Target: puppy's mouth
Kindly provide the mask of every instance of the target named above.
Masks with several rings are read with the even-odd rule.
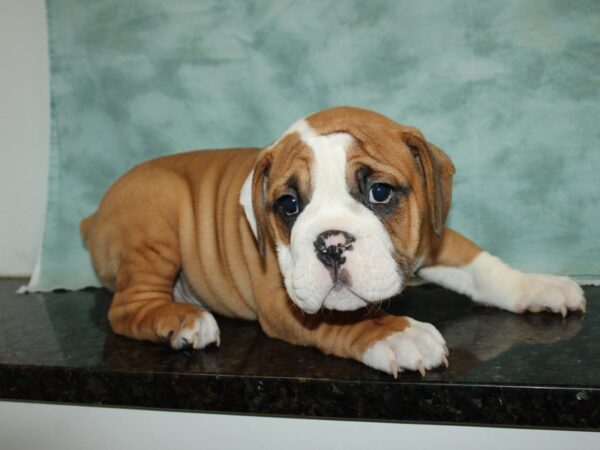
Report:
[[[373,304],[374,303],[367,300],[353,290],[351,286],[347,284],[340,279],[338,279],[332,286],[325,296],[321,304],[324,309],[333,310],[346,311],[359,309]]]
[[[292,258],[293,254],[281,251],[284,277],[285,286],[292,302],[305,314],[317,314],[320,310],[347,311],[378,308],[382,302],[398,294],[404,286],[403,271],[384,250],[377,247],[377,242],[371,244],[362,240],[359,246],[353,249],[346,248],[343,252],[333,244],[324,248],[328,251],[317,253],[317,259],[301,247],[297,252],[296,259]],[[315,244],[314,249],[321,250]],[[333,236],[339,238],[339,233]]]
[[[333,283],[332,290],[337,291],[342,290],[340,289],[346,288],[352,292],[351,288],[352,286],[352,278],[348,270],[343,268],[335,270],[330,268],[330,275]],[[326,296],[329,295],[329,291]]]

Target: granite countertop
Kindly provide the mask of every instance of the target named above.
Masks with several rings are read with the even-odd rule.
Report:
[[[174,351],[164,346],[130,340],[113,334],[106,319],[111,295],[103,289],[17,296],[14,292],[24,280],[0,280],[0,399],[163,409],[370,420],[600,429],[600,287],[586,287],[588,314],[570,314],[566,319],[548,313],[517,315],[473,304],[462,296],[432,285],[410,288],[386,307],[391,312],[434,323],[446,338],[450,349],[450,368],[430,371],[424,379],[414,373],[403,373],[396,379],[355,362],[324,355],[315,349],[296,347],[264,336],[257,323],[217,318],[221,329],[221,347],[197,351]]]

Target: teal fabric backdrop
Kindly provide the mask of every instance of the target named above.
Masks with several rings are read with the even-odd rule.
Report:
[[[52,107],[52,134],[48,207],[39,269],[31,285],[31,289],[72,288],[98,284],[78,232],[79,220],[94,210],[107,186],[132,165],[158,155],[199,148],[266,145],[276,139],[293,121],[314,111],[334,105],[354,105],[374,109],[398,121],[419,127],[429,139],[451,154],[457,169],[451,225],[521,270],[575,275],[581,279],[600,278],[600,124],[600,1],[459,0],[250,1],[48,0]]]

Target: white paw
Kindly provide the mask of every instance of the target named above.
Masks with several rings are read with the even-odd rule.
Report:
[[[586,302],[582,288],[575,282],[567,277],[562,277],[543,274],[523,274],[523,294],[514,307],[517,312],[522,312],[526,310],[537,312],[544,310],[549,310],[556,313],[561,313],[564,318],[569,311],[586,311]]]
[[[218,347],[220,344],[220,331],[216,321],[212,314],[205,310],[202,315],[189,321],[189,323],[183,323],[179,330],[173,333],[170,339],[170,344],[172,348],[177,349],[184,347],[190,346],[194,349],[201,349],[214,342]]]
[[[376,342],[367,349],[363,356],[363,362],[369,366],[391,374],[396,378],[398,373],[407,370],[419,371],[423,377],[427,370],[443,365],[448,367],[448,351],[445,340],[439,332],[433,325],[407,318],[410,325],[402,331],[394,333],[382,340]]]

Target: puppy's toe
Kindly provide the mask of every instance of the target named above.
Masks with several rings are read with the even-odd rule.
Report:
[[[202,311],[199,315],[186,317],[181,324],[178,330],[174,331],[170,339],[171,348],[178,349],[189,346],[195,349],[202,349],[210,344],[215,343],[218,347],[220,344],[220,331],[216,321],[212,314],[207,311]]]
[[[526,274],[524,281],[524,295],[520,302],[521,309],[536,312],[547,310],[567,316],[568,311],[586,311],[586,301],[583,291],[579,285],[568,277],[562,277],[543,274]]]
[[[406,370],[419,371],[423,377],[426,371],[441,366],[448,366],[448,351],[445,340],[433,325],[408,318],[409,324],[404,330],[393,333],[386,338],[376,342],[369,347],[363,357],[363,362],[371,367],[384,371],[396,377],[398,373]]]

